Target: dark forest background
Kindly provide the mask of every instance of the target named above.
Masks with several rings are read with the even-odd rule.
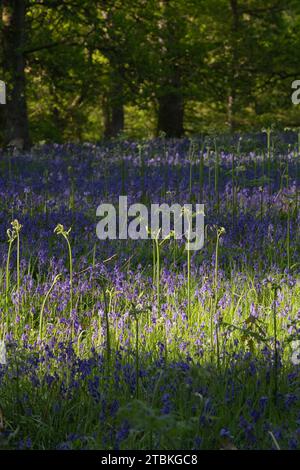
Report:
[[[291,101],[291,81],[300,78],[300,1],[296,0],[70,0],[63,1],[49,0],[4,0],[0,2],[1,22],[0,78],[7,83],[8,104],[0,107],[0,144],[6,144],[14,139],[22,141],[25,147],[35,142],[96,141],[105,138],[149,138],[161,135],[173,137],[213,132],[221,133],[259,130],[263,127],[274,125],[282,129],[286,127],[300,127],[300,106],[294,106]]]

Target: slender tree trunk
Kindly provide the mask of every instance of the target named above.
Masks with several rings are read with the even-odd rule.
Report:
[[[182,136],[184,132],[183,124],[184,114],[184,106],[183,99],[180,93],[170,92],[163,95],[159,98],[158,121],[157,130],[158,134],[162,132],[168,137],[174,137],[178,138]]]
[[[182,67],[180,63],[181,56],[173,45],[179,42],[184,32],[180,23],[174,21],[174,6],[170,0],[160,0],[161,16],[158,27],[160,31],[160,39],[162,74],[159,93],[157,94],[158,104],[158,110],[157,133],[163,132],[167,137],[173,137],[178,138],[182,136],[184,132],[183,122],[184,118],[184,101],[182,91]]]
[[[6,143],[14,141],[26,148],[30,146],[29,130],[27,109],[26,96],[25,61],[23,50],[25,38],[25,30],[26,0],[2,0],[2,29],[3,61],[4,77],[7,87],[7,103],[5,106],[5,127],[4,131]]]
[[[124,129],[124,107],[122,102],[118,102],[120,103],[113,103],[112,106],[111,124],[112,130],[112,134],[114,137],[119,135]]]
[[[117,103],[111,102],[106,99],[103,105],[104,115],[104,134],[105,138],[113,138],[117,137],[123,132],[124,128],[124,107],[122,103]]]
[[[124,95],[123,82],[121,73],[122,71],[116,68],[120,65],[116,65],[113,69],[111,76],[111,83],[109,92],[105,98],[103,102],[104,118],[104,137],[108,139],[116,137],[122,133],[124,129],[125,120],[124,117]]]
[[[239,9],[238,0],[230,0],[230,6],[232,18],[232,34],[233,38],[232,49],[231,79],[231,81],[227,104],[228,125],[231,132],[234,132],[236,127],[236,121],[235,117],[236,111],[236,101],[237,95],[236,91],[239,74],[239,62],[238,47],[237,43],[239,31],[240,22],[239,17]]]
[[[105,138],[114,138],[121,134],[124,129],[124,107],[122,103],[117,103],[109,102],[105,104],[104,113],[104,124],[105,122],[104,134]]]

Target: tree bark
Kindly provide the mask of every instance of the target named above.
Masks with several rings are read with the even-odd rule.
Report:
[[[107,99],[103,106],[104,112],[104,137],[108,139],[117,137],[121,134],[124,129],[124,107],[122,103],[107,102]]]
[[[232,52],[231,75],[231,81],[227,104],[228,125],[231,132],[234,132],[236,128],[236,108],[237,88],[237,84],[239,77],[239,61],[238,48],[237,43],[240,23],[239,16],[239,7],[238,0],[230,0],[230,6],[232,18]]]
[[[159,91],[157,94],[158,106],[158,110],[157,133],[159,134],[163,132],[167,138],[178,138],[182,136],[184,132],[183,122],[184,118],[184,100],[182,92],[182,65],[180,64],[181,54],[173,45],[180,42],[183,33],[181,25],[176,20],[174,8],[169,0],[160,0],[161,16],[158,27],[159,32],[162,73]]]
[[[124,113],[123,92],[123,88],[121,83],[113,82],[109,95],[105,97],[103,105],[104,113],[104,134],[105,138],[116,138],[123,132],[124,128]]]
[[[159,98],[158,119],[157,131],[159,135],[162,131],[167,138],[179,138],[183,135],[184,131],[183,125],[184,113],[184,106],[183,99],[180,93],[176,93],[175,91],[164,94]]]
[[[3,54],[3,62],[4,78],[7,88],[7,103],[5,107],[4,131],[6,144],[12,141],[18,141],[25,149],[30,147],[30,142],[26,95],[25,60],[23,51],[25,39],[25,19],[27,4],[26,0],[2,0],[2,32]]]

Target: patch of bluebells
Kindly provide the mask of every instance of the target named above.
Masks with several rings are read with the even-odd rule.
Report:
[[[272,448],[271,431],[283,448],[299,448],[299,400],[299,369],[286,361],[285,345],[288,337],[299,334],[299,304],[293,311],[299,279],[299,267],[296,262],[291,270],[286,267],[287,207],[280,176],[273,169],[271,194],[255,182],[262,169],[263,157],[255,153],[240,155],[240,164],[246,166],[246,179],[236,187],[237,217],[233,224],[231,171],[232,153],[220,151],[219,208],[217,212],[211,176],[215,163],[213,152],[204,152],[204,185],[206,225],[225,226],[226,232],[220,241],[220,247],[216,298],[214,240],[204,246],[200,257],[194,253],[191,261],[192,305],[197,314],[188,319],[186,288],[186,257],[179,242],[177,255],[163,247],[160,277],[162,302],[157,306],[157,289],[152,277],[152,246],[148,251],[140,241],[98,242],[95,237],[95,209],[102,202],[116,202],[124,187],[131,202],[140,202],[142,197],[152,202],[186,203],[199,195],[199,157],[195,156],[195,171],[190,182],[189,140],[185,140],[166,143],[158,139],[145,145],[143,158],[147,176],[142,182],[139,148],[136,142],[101,145],[46,145],[31,155],[12,157],[13,178],[8,178],[7,168],[0,174],[1,219],[0,263],[5,270],[7,258],[6,232],[13,214],[22,224],[21,289],[12,289],[9,306],[0,305],[0,326],[12,319],[5,336],[8,360],[7,365],[0,365],[0,388],[4,419],[17,431],[20,422],[20,434],[2,432],[0,437],[10,448],[29,449],[43,445],[59,449],[111,448],[119,449],[139,445],[139,437],[153,435],[153,443],[198,449],[216,447],[219,438],[233,439],[239,448]],[[122,418],[125,406],[134,401],[147,404],[150,415],[175,423],[180,422],[186,431],[174,438],[167,427],[160,433],[145,428],[137,433],[130,418]],[[53,236],[53,228],[60,222],[72,229],[70,237],[75,268],[73,286],[76,307],[70,312],[70,278],[65,244]],[[270,391],[273,383],[274,355],[272,344],[257,337],[273,337],[268,328],[274,306],[281,324],[277,347],[278,354],[279,386],[276,403]],[[114,292],[109,311],[110,330],[112,341],[110,355],[108,360],[104,300],[99,278],[106,280],[105,292]],[[296,191],[297,155],[279,156],[289,167],[290,187],[285,192],[293,198]],[[41,304],[58,273],[63,275],[53,288],[44,309],[45,337],[41,342],[37,336]],[[290,250],[293,260],[299,258],[298,219],[290,217]],[[140,336],[138,358],[130,305],[139,305]],[[276,281],[280,287],[276,302],[263,305]],[[11,285],[16,285],[16,253],[13,249],[10,266]],[[210,312],[212,299],[216,300],[216,308],[212,316],[213,334],[208,331],[206,312]],[[75,188],[74,201],[75,210],[71,209],[70,167]],[[40,443],[35,440],[38,423],[46,423]],[[249,303],[235,301],[235,296],[248,292]],[[267,421],[275,408],[279,423]],[[215,358],[217,341],[221,341],[218,364]],[[120,177],[120,162],[125,167],[124,180]],[[251,341],[255,337],[257,350],[251,351]]]

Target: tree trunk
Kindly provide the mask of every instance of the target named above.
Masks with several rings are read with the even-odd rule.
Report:
[[[30,141],[26,97],[25,60],[23,50],[25,38],[25,28],[26,0],[2,0],[2,26],[3,60],[4,78],[7,88],[7,103],[5,106],[5,126],[4,131],[6,144],[12,141],[16,141],[22,144],[23,148],[30,148]]]
[[[124,107],[122,103],[115,103],[106,101],[103,106],[104,110],[104,136],[108,139],[117,137],[121,134],[124,129]]]
[[[180,138],[184,132],[183,122],[184,118],[184,101],[182,91],[182,80],[183,72],[181,62],[182,57],[174,45],[180,42],[185,33],[181,23],[176,21],[174,6],[170,0],[160,0],[161,15],[158,26],[161,53],[160,58],[162,69],[162,73],[159,91],[157,95],[158,103],[158,110],[157,133],[164,133],[167,138]]]
[[[240,24],[239,15],[239,7],[238,0],[230,0],[230,6],[232,18],[232,54],[230,87],[227,104],[228,125],[231,132],[234,132],[236,128],[236,118],[237,102],[236,104],[237,94],[236,92],[237,88],[237,83],[239,79],[239,66],[238,41],[239,28]]]
[[[105,124],[104,134],[105,138],[114,138],[119,136],[123,132],[124,128],[124,108],[123,87],[121,81],[117,80],[112,76],[113,81],[109,95],[105,97],[103,105],[104,113],[104,126]]]
[[[157,130],[158,134],[162,132],[169,138],[173,137],[178,138],[182,136],[184,132],[183,124],[184,114],[184,105],[182,96],[178,93],[174,92],[170,92],[163,95],[159,98],[158,121]]]
[[[105,129],[104,134],[106,138],[114,138],[119,136],[124,129],[124,108],[122,103],[115,103],[111,102],[113,103],[108,104],[108,108],[106,112],[105,125]]]

